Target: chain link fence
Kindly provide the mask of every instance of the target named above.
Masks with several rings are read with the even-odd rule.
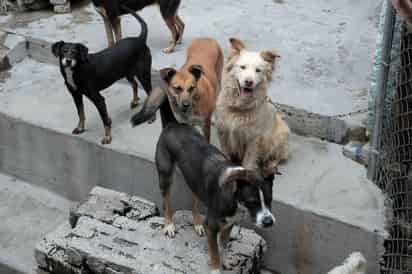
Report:
[[[387,230],[389,234],[384,243],[385,250],[381,262],[381,274],[412,274],[412,32],[407,29],[406,24],[397,16],[392,7],[388,5],[387,9],[391,9],[386,14],[384,32],[380,65],[381,76],[377,80],[377,84],[380,88],[375,101],[375,118],[374,137],[376,153],[372,167],[372,178],[387,196]],[[388,56],[385,61],[385,50]],[[379,85],[379,80],[383,82]],[[378,99],[381,94],[381,100]]]

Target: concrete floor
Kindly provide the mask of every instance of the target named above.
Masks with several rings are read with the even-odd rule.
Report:
[[[179,13],[186,23],[186,29],[183,43],[173,54],[167,55],[160,51],[169,43],[170,35],[156,7],[146,8],[141,12],[149,27],[149,43],[153,57],[153,67],[157,69],[167,66],[180,66],[185,60],[185,49],[192,38],[203,36],[211,36],[217,39],[226,52],[228,48],[228,37],[235,36],[241,38],[253,49],[276,48],[281,56],[278,65],[275,82],[271,87],[269,94],[274,101],[301,108],[324,115],[332,115],[360,109],[367,106],[370,79],[381,1],[369,0],[359,1],[347,0],[341,1],[313,0],[309,1],[301,0],[287,1],[261,0],[258,5],[251,5],[249,1],[212,0],[206,1],[184,0]],[[82,42],[88,45],[91,51],[101,50],[107,45],[102,21],[92,6],[88,6],[77,9],[71,14],[49,16],[49,13],[34,13],[30,16],[25,14],[0,23],[0,27],[6,27],[18,33],[51,41],[64,40]],[[139,27],[132,17],[126,16],[123,21],[124,36],[140,33]],[[355,120],[361,120],[366,116],[362,115]]]
[[[9,274],[10,272],[4,270],[4,265],[8,265],[13,268],[24,273],[34,273],[35,260],[33,254],[34,247],[42,236],[51,231],[58,225],[67,220],[70,207],[73,203],[61,197],[46,190],[35,187],[28,183],[13,178],[4,174],[0,174],[0,217],[1,221],[0,230],[0,272]]]

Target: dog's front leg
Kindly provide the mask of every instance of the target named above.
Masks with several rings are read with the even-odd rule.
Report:
[[[203,236],[205,233],[204,227],[203,226],[203,222],[201,216],[200,217],[198,206],[199,208],[199,201],[198,197],[194,194],[193,195],[193,208],[192,208],[194,227],[195,231],[199,236]]]
[[[73,98],[77,109],[79,120],[77,127],[71,133],[77,135],[83,133],[85,130],[85,115],[83,102],[83,98],[82,94],[76,93],[77,94],[72,93]]]
[[[220,274],[221,272],[220,256],[219,251],[217,240],[219,228],[219,226],[215,220],[211,220],[208,216],[205,224],[206,226],[206,232],[208,243],[209,263],[208,261],[211,272],[209,273],[214,274]]]
[[[242,161],[242,165],[244,168],[254,170],[258,170],[258,151],[257,144],[255,143],[249,143],[244,154]]]
[[[105,130],[105,133],[103,138],[101,142],[103,144],[110,144],[112,140],[111,131],[111,125],[112,121],[108,115],[104,97],[102,96],[97,92],[92,92],[93,95],[89,95],[88,97],[95,105],[103,122]]]
[[[211,118],[210,116],[206,118],[204,123],[203,126],[203,130],[204,136],[208,142],[209,144],[210,142],[211,126]]]

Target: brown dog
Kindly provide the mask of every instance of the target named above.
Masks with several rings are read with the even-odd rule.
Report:
[[[178,70],[171,68],[165,68],[160,71],[160,75],[167,85],[167,90],[155,89],[146,100],[141,111],[132,117],[132,124],[135,126],[146,121],[147,118],[151,117],[164,101],[168,100],[175,118],[178,122],[202,128],[202,131],[207,140],[210,141],[211,116],[215,108],[215,104],[220,87],[221,76],[223,68],[223,52],[217,41],[211,38],[199,38],[191,41],[187,51],[187,58],[185,64]]]
[[[108,44],[109,48],[114,44],[113,32],[117,43],[122,38],[121,29],[121,21],[120,16],[138,11],[150,5],[158,5],[162,16],[172,35],[171,45],[163,50],[165,53],[169,53],[173,51],[177,43],[181,43],[185,25],[177,13],[181,0],[103,0],[92,0],[96,10],[102,17],[104,22]]]
[[[246,168],[260,171],[265,178],[269,178],[276,174],[278,163],[288,159],[288,141],[290,132],[289,127],[266,99],[268,87],[271,81],[277,54],[274,50],[256,51],[247,51],[243,42],[234,38],[230,38],[231,52],[223,75],[222,88],[217,101],[215,113],[215,124],[217,128],[221,147],[224,153],[233,160],[239,162]]]

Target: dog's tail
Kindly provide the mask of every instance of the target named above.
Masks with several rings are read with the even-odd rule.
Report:
[[[146,22],[133,10],[128,7],[124,5],[120,5],[122,9],[130,14],[137,19],[141,26],[141,32],[139,38],[143,40],[145,42],[147,41],[148,29]]]
[[[142,108],[139,112],[132,116],[132,117],[130,121],[133,127],[134,127],[143,123],[147,121],[152,117],[154,116],[156,112],[162,105],[163,104],[168,103],[167,100],[167,96],[164,90],[158,87],[154,89],[146,99]]]

